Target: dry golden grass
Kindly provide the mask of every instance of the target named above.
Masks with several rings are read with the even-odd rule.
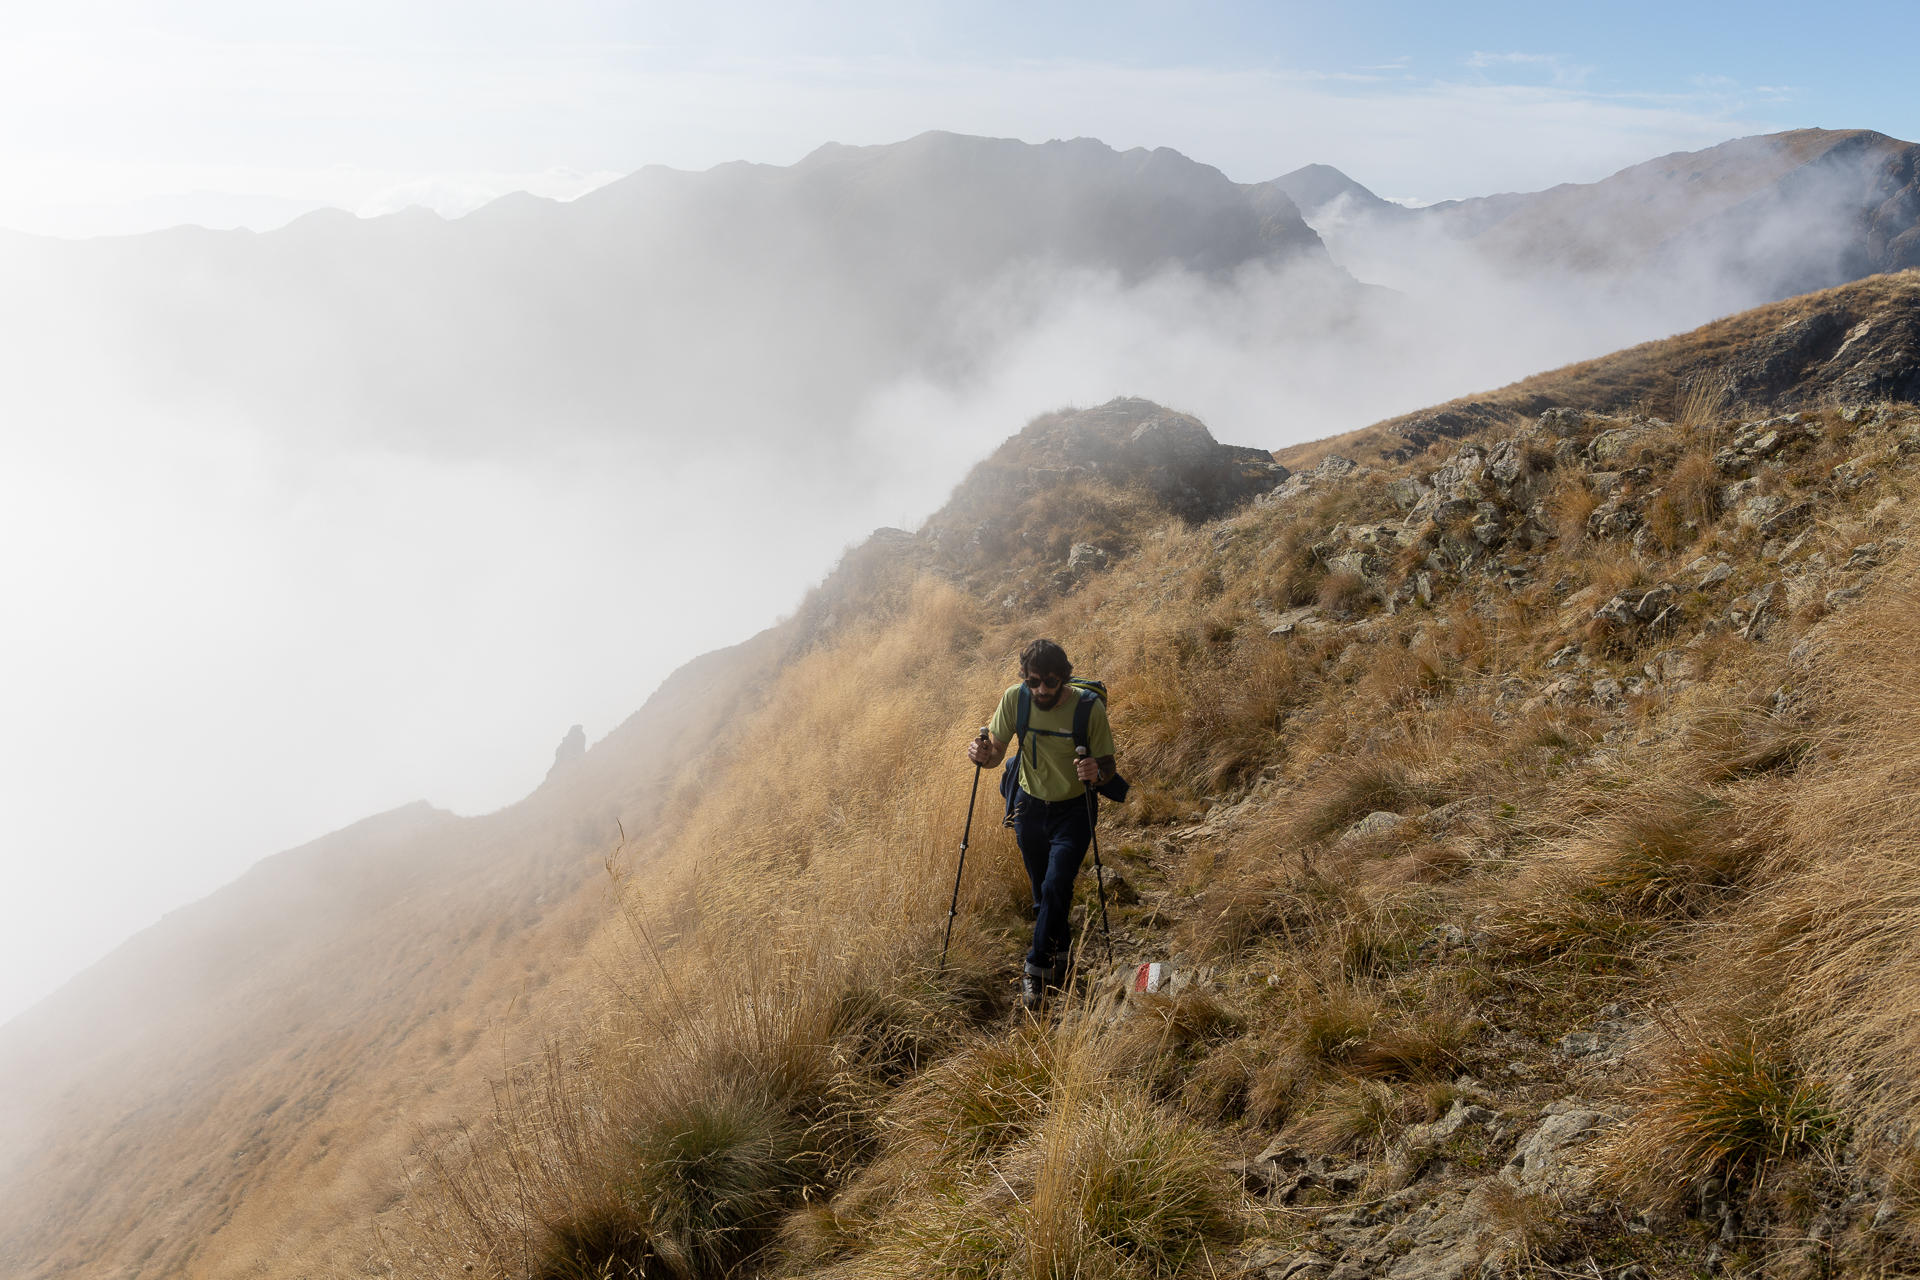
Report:
[[[1581,531],[1542,555],[1535,584],[1504,594],[1467,579],[1434,606],[1387,617],[1383,600],[1325,572],[1311,553],[1337,523],[1387,518],[1378,487],[1193,529],[1126,501],[1083,495],[1072,515],[1128,550],[1090,583],[1009,614],[997,606],[1026,561],[971,594],[906,562],[858,564],[857,587],[835,586],[837,627],[811,637],[731,728],[732,771],[688,808],[631,908],[640,950],[603,959],[626,994],[599,1015],[593,1052],[543,1086],[585,1116],[622,1116],[621,1129],[539,1157],[555,1186],[501,1174],[554,1135],[590,1129],[553,1101],[507,1098],[494,1132],[448,1150],[440,1215],[408,1247],[421,1257],[482,1259],[500,1275],[603,1241],[688,1276],[747,1266],[791,1275],[1196,1276],[1232,1220],[1208,1126],[1250,1123],[1317,1150],[1383,1158],[1403,1128],[1465,1095],[1450,1081],[1531,1052],[1625,989],[1694,1026],[1693,1009],[1740,1008],[1759,1037],[1704,1055],[1637,1050],[1649,1082],[1618,1142],[1669,1170],[1718,1167],[1752,1180],[1820,1145],[1795,1119],[1781,1141],[1726,1147],[1697,1101],[1731,1087],[1706,1067],[1737,1049],[1815,1090],[1835,1130],[1920,1114],[1898,1057],[1920,1047],[1900,986],[1918,976],[1903,843],[1920,832],[1899,768],[1920,728],[1920,686],[1878,656],[1912,646],[1920,611],[1879,615],[1856,644],[1829,644],[1798,702],[1783,699],[1785,634],[1764,648],[1709,630],[1694,650],[1700,686],[1642,694],[1629,706],[1518,704],[1600,602],[1672,577],[1690,523],[1707,539],[1733,536],[1705,493],[1702,457],[1679,431],[1649,448],[1672,477],[1672,536],[1640,557],[1583,538],[1591,491],[1563,481]],[[1136,800],[1116,815],[1162,859],[1161,823],[1219,817],[1186,857],[1179,925],[1155,944],[1218,962],[1240,985],[1114,1006],[1074,1006],[1056,1023],[1006,1018],[1006,976],[1027,927],[1025,878],[996,817],[975,823],[953,965],[934,974],[969,778],[958,755],[1033,632],[1062,639],[1082,672],[1107,681]],[[693,1132],[694,1109],[745,1178],[759,1150],[780,1153],[737,1197],[747,1218],[701,1217],[699,1189],[632,1170],[680,1165],[632,1145]],[[1305,594],[1352,626],[1269,638],[1259,618]],[[1634,675],[1645,641],[1592,647],[1584,678]],[[661,1223],[619,1217],[634,1188],[687,1208]],[[1530,1250],[1537,1204],[1520,1197],[1508,1236]],[[1361,838],[1353,824],[1383,810],[1407,820]]]

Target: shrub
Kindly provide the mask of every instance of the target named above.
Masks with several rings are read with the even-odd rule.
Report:
[[[1709,792],[1678,788],[1639,794],[1593,835],[1587,856],[1593,861],[1585,893],[1645,917],[1695,915],[1723,892],[1740,884],[1751,864],[1753,848],[1743,837],[1737,817],[1729,802]]]
[[[1598,498],[1587,485],[1584,477],[1576,474],[1558,483],[1550,493],[1546,503],[1559,544],[1563,551],[1579,547],[1586,542],[1588,518],[1599,504]]]
[[[1563,880],[1555,887],[1551,882],[1530,899],[1508,909],[1500,918],[1500,936],[1515,958],[1534,960],[1557,959],[1586,970],[1608,970],[1619,966],[1654,931],[1646,921],[1607,902],[1598,902]]]
[[[1659,495],[1648,505],[1647,522],[1653,534],[1669,549],[1678,548],[1710,527],[1718,516],[1719,489],[1722,479],[1708,452],[1696,451],[1682,459],[1667,478]]]
[[[1313,1064],[1293,1055],[1284,1055],[1255,1069],[1249,1078],[1246,1097],[1246,1116],[1249,1121],[1267,1128],[1277,1127],[1289,1119],[1312,1077]]]
[[[1388,646],[1382,648],[1368,665],[1357,683],[1356,694],[1364,700],[1398,708],[1405,706],[1418,697],[1440,691],[1446,687],[1446,674],[1443,665],[1431,651],[1425,648],[1418,650]]]
[[[1771,773],[1792,772],[1813,750],[1817,742],[1811,729],[1780,716],[1769,706],[1736,704],[1709,708],[1692,717],[1685,729],[1686,753],[1696,775],[1704,784]]]

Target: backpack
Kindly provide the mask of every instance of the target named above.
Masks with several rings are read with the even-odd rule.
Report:
[[[1078,693],[1070,734],[1034,728],[1029,724],[1032,701],[1032,691],[1023,683],[1019,689],[1014,741],[1019,753],[1010,751],[1003,765],[1000,787],[1006,805],[1003,825],[1011,827],[1016,823],[1020,772],[1025,759],[1024,738],[1027,733],[1052,736],[1071,736],[1077,749],[1089,747],[1091,714],[1096,701],[1102,705],[1107,703],[1107,691],[1104,682],[1071,678],[1066,684]],[[1116,772],[1115,776],[1096,788],[1097,793],[1117,802],[1125,801],[1130,785]]]

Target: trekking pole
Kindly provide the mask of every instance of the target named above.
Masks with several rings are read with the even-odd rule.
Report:
[[[1087,804],[1091,844],[1094,860],[1103,932],[1109,965],[1113,963],[1113,955],[1110,929],[1105,901],[1103,869],[1098,848],[1097,835],[1097,809],[1094,788],[1083,783]],[[1076,756],[1084,758],[1087,754],[1087,747],[1076,745]]]
[[[976,769],[969,801],[969,808],[960,848],[959,862],[947,923],[945,940],[937,973],[944,973],[944,965],[950,943],[954,919],[957,914],[957,902],[964,870],[964,860],[969,845],[971,824],[982,766],[976,762]],[[988,736],[987,726],[980,729],[978,740],[985,741]]]

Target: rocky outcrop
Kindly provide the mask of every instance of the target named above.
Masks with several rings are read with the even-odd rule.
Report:
[[[1218,517],[1282,484],[1292,474],[1264,449],[1220,444],[1199,420],[1139,398],[1121,398],[1090,409],[1042,417],[1002,445],[963,482],[933,528],[943,549],[953,546],[954,527],[972,514],[1004,509],[1007,494],[1042,492],[1086,479],[1141,489],[1182,517],[1196,522]]]

